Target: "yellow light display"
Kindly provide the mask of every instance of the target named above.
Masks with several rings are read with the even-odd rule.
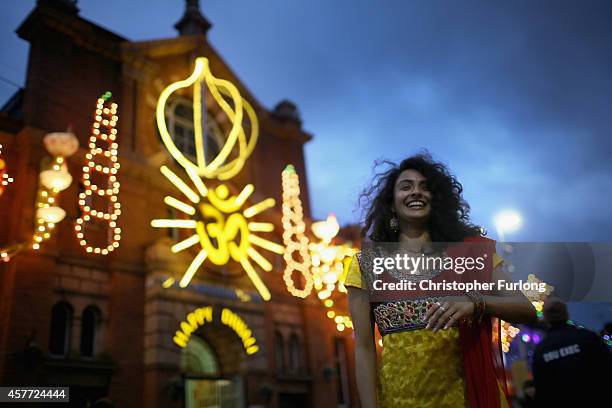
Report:
[[[231,82],[214,77],[210,71],[208,58],[200,57],[195,60],[195,69],[188,78],[171,84],[163,90],[159,98],[156,111],[156,118],[162,140],[169,152],[191,177],[196,175],[210,179],[228,180],[239,172],[254,149],[258,136],[258,120],[253,108],[240,94],[237,88]],[[193,94],[194,130],[196,154],[196,164],[189,160],[176,146],[166,124],[166,105],[171,95],[180,89],[193,87]],[[227,116],[232,124],[226,143],[215,158],[210,163],[206,162],[203,138],[202,115],[204,111],[202,96],[202,91],[204,83],[215,101]],[[246,118],[250,123],[250,134],[247,138],[242,124]]]
[[[172,246],[170,251],[177,253],[199,244],[200,250],[179,281],[179,286],[187,287],[200,266],[207,260],[216,265],[223,265],[232,260],[240,264],[247,275],[264,300],[269,300],[271,295],[268,289],[255,270],[250,259],[266,271],[270,271],[273,267],[268,260],[255,249],[254,245],[282,255],[284,247],[254,234],[256,232],[273,232],[273,224],[267,223],[247,222],[245,212],[252,208],[262,211],[274,205],[274,199],[266,199],[242,211],[241,207],[255,189],[252,185],[246,185],[239,194],[230,196],[229,190],[226,185],[222,184],[213,189],[207,188],[201,179],[203,189],[196,188],[197,191],[206,191],[206,196],[200,196],[183,180],[167,168],[161,173],[195,204],[198,203],[197,208],[172,197],[166,197],[164,201],[168,205],[194,218],[188,219],[156,219],[151,221],[151,225],[156,228],[178,228],[195,230],[194,234]]]
[[[198,328],[214,321],[214,311],[212,306],[207,306],[195,310],[187,315],[184,321],[179,324],[180,330],[177,330],[173,338],[174,343],[183,348],[185,348],[191,336]],[[241,340],[244,349],[247,354],[251,355],[257,352],[259,348],[249,326],[235,313],[227,308],[223,308],[220,317],[220,322],[233,330]]]
[[[336,323],[336,329],[340,332],[353,327],[352,322],[349,316],[337,314],[333,309],[334,301],[330,298],[335,290],[346,293],[346,289],[343,284],[345,276],[345,267],[356,250],[346,245],[333,245],[332,241],[339,231],[339,226],[336,217],[331,215],[325,220],[313,223],[311,227],[312,232],[320,241],[311,243],[305,233],[305,224],[303,220],[303,212],[300,198],[299,179],[294,167],[289,164],[282,173],[283,199],[283,238],[285,246],[284,258],[286,262],[284,278],[288,291],[295,296],[304,298],[310,294],[313,287],[317,292],[317,296],[328,310],[326,315]],[[304,277],[305,285],[303,289],[296,288],[292,278],[295,271],[299,272]]]
[[[544,292],[540,292],[537,290],[523,290],[523,294],[530,300],[536,311],[538,318],[542,318],[544,300],[555,290],[553,286],[546,284]],[[510,345],[516,336],[520,333],[520,329],[501,319],[501,340],[503,352],[507,353],[510,349]],[[544,282],[539,279],[533,274],[529,274],[527,281],[529,283],[533,283],[534,288],[538,286],[537,284]]]
[[[104,96],[98,98],[95,113],[95,118],[89,140],[89,151],[86,155],[87,164],[83,168],[82,180],[84,187],[84,191],[80,193],[78,203],[81,210],[81,216],[76,220],[75,229],[76,237],[88,253],[106,255],[118,248],[121,237],[121,229],[117,225],[117,220],[121,212],[121,205],[118,199],[120,184],[117,179],[117,175],[120,165],[117,158],[118,150],[116,125],[118,120],[116,103],[111,103],[110,107],[105,106],[111,95],[108,91]],[[96,222],[106,224],[107,232],[106,245],[91,245],[85,237],[84,225]],[[101,200],[106,200],[106,205],[104,209],[94,208],[94,196]],[[105,185],[98,185],[93,179],[105,179]],[[98,145],[103,144],[104,148]]]
[[[266,271],[270,271],[273,265],[254,247],[259,247],[282,255],[285,248],[254,233],[273,232],[274,224],[259,222],[251,219],[276,205],[273,198],[264,199],[245,208],[247,201],[255,190],[253,184],[248,184],[236,195],[232,195],[227,185],[219,184],[212,188],[207,187],[204,179],[228,180],[239,172],[255,147],[258,135],[258,121],[254,109],[240,94],[237,88],[230,82],[212,76],[207,58],[196,58],[194,70],[188,78],[171,84],[162,91],[157,104],[156,113],[158,128],[164,144],[177,163],[182,166],[191,182],[187,182],[166,166],[160,167],[162,173],[190,202],[170,196],[164,198],[165,204],[184,214],[189,219],[152,219],[151,226],[158,228],[181,228],[194,230],[193,234],[172,246],[170,251],[177,253],[199,244],[200,249],[179,281],[179,287],[187,287],[200,267],[207,261],[215,265],[224,265],[231,261],[239,263],[263,299],[268,301],[272,295],[250,261],[252,261]],[[176,147],[166,123],[166,106],[171,95],[179,90],[191,87],[193,95],[193,117],[196,160],[192,162]],[[225,142],[216,156],[207,163],[204,139],[205,108],[203,90],[208,89],[212,98],[227,117],[231,125]],[[161,285],[167,289],[175,283],[174,278],[169,278]],[[243,123],[248,123],[248,138]]]
[[[222,323],[233,329],[236,333],[241,339],[243,343],[246,353],[250,355],[255,353],[260,349],[256,344],[256,339],[252,336],[252,332],[246,323],[236,314],[229,309],[225,308],[222,310],[221,319]]]

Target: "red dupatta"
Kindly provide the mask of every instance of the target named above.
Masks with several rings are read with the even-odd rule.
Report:
[[[471,408],[499,408],[501,404],[501,398],[507,398],[508,393],[502,355],[501,342],[501,326],[496,319],[486,318],[479,324],[470,325],[465,323],[459,323],[459,336],[463,357],[466,388],[466,395]],[[491,260],[495,249],[495,241],[482,237],[468,237],[463,242],[483,243],[492,246],[487,251]],[[493,336],[493,329],[495,325],[496,336]],[[485,278],[490,279],[490,275]],[[499,394],[503,391],[503,396]]]

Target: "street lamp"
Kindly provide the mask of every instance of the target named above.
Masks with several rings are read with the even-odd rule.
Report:
[[[508,232],[514,232],[518,230],[522,225],[522,217],[517,211],[513,210],[505,210],[500,212],[495,216],[494,221],[497,230],[498,236],[500,241],[505,241],[505,234]]]

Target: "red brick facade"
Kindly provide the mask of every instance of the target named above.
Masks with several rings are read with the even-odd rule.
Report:
[[[171,82],[190,76],[196,56],[208,57],[214,76],[232,81],[255,108],[261,124],[258,144],[242,171],[228,182],[236,192],[249,182],[256,186],[250,204],[272,196],[278,205],[262,214],[262,219],[275,224],[275,231],[265,237],[281,243],[281,170],[290,162],[300,175],[302,196],[306,217],[310,214],[303,146],[311,138],[298,121],[284,120],[260,105],[208,43],[205,34],[184,35],[174,38],[143,42],[131,42],[84,19],[64,0],[42,0],[16,31],[31,44],[25,89],[0,116],[0,143],[11,175],[15,180],[0,197],[0,246],[29,239],[34,221],[34,205],[41,160],[47,155],[41,139],[47,132],[64,131],[69,125],[80,141],[80,150],[67,161],[74,181],[60,196],[60,204],[68,214],[38,251],[26,250],[0,266],[0,383],[20,385],[70,385],[75,400],[88,401],[105,395],[118,407],[181,407],[184,374],[181,370],[181,350],[171,339],[185,316],[196,308],[211,305],[216,312],[227,306],[248,323],[261,350],[247,356],[236,333],[222,324],[211,324],[195,332],[211,346],[218,361],[221,377],[239,377],[244,391],[244,406],[341,407],[335,361],[335,338],[344,339],[348,378],[353,378],[351,330],[339,333],[314,295],[305,300],[290,296],[282,280],[282,256],[267,256],[275,270],[259,273],[272,293],[272,301],[240,301],[232,292],[237,287],[257,297],[252,285],[243,273],[213,271],[203,267],[189,289],[161,288],[163,277],[184,271],[194,254],[171,254],[168,233],[150,227],[150,219],[167,217],[163,196],[174,193],[174,187],[159,173],[159,165],[166,163],[177,171],[159,138],[154,117],[155,105],[161,89]],[[119,107],[118,133],[122,213],[118,222],[123,231],[119,249],[107,256],[87,254],[75,238],[74,225],[79,213],[77,194],[97,97],[108,90]],[[49,338],[52,308],[59,302],[66,302],[73,310],[68,354],[61,357],[49,356]],[[100,316],[94,357],[85,358],[79,354],[83,310],[94,305]],[[276,340],[280,334],[283,342],[283,361],[290,361],[289,339],[296,336],[300,352],[295,371],[278,367]],[[344,406],[357,406],[355,384],[345,385]],[[100,239],[106,232],[101,229],[91,232]]]

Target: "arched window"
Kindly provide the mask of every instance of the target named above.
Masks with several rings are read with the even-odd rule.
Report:
[[[83,312],[81,320],[81,327],[80,350],[81,355],[87,357],[93,357],[96,351],[97,339],[99,332],[101,314],[98,308],[94,306],[88,306]]]
[[[65,356],[69,352],[70,346],[70,340],[72,331],[73,309],[69,303],[61,301],[54,305],[52,309],[50,331],[49,350],[50,354],[61,356]]]
[[[294,373],[299,371],[301,364],[301,356],[300,345],[298,336],[295,333],[290,336],[289,343],[289,367],[290,371]]]
[[[281,333],[277,331],[275,334],[275,353],[276,367],[277,373],[284,372],[286,368],[285,365],[285,357],[284,342],[283,337]]]
[[[186,156],[193,160],[196,158],[196,151],[194,135],[194,114],[192,102],[186,98],[174,95],[169,101],[166,107],[166,117],[167,127],[177,148]],[[209,163],[218,155],[222,147],[225,142],[225,138],[218,125],[208,112],[202,112],[205,119],[205,125],[203,130],[204,136],[204,149],[206,162]]]

